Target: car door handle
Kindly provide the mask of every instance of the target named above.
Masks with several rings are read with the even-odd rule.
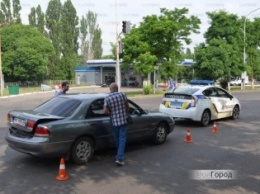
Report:
[[[90,124],[87,122],[85,122],[85,125],[88,126],[97,126],[97,124],[96,123],[92,123]]]

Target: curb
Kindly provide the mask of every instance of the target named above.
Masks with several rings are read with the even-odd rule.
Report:
[[[48,93],[52,93],[50,92],[54,93],[55,90],[50,90],[46,91],[40,91],[25,93],[20,94],[16,95],[10,95],[4,96],[0,96],[0,100],[2,97],[3,99],[6,98],[11,98],[23,96],[35,94]],[[99,88],[102,86],[84,86],[80,87],[72,87],[69,89],[80,88]]]

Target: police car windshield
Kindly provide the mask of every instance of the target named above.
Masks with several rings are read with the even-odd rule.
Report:
[[[198,91],[199,89],[200,88],[196,88],[184,87],[178,87],[180,88],[176,88],[173,92],[173,93],[178,94],[182,94],[191,95]]]

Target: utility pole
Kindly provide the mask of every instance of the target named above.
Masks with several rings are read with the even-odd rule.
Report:
[[[118,86],[118,90],[120,93],[121,83],[121,73],[120,69],[119,56],[119,41],[118,26],[118,0],[116,0],[116,82]]]

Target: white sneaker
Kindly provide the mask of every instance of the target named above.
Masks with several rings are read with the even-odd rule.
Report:
[[[115,163],[119,166],[123,166],[124,165],[124,161],[117,161],[119,160],[115,161]]]

